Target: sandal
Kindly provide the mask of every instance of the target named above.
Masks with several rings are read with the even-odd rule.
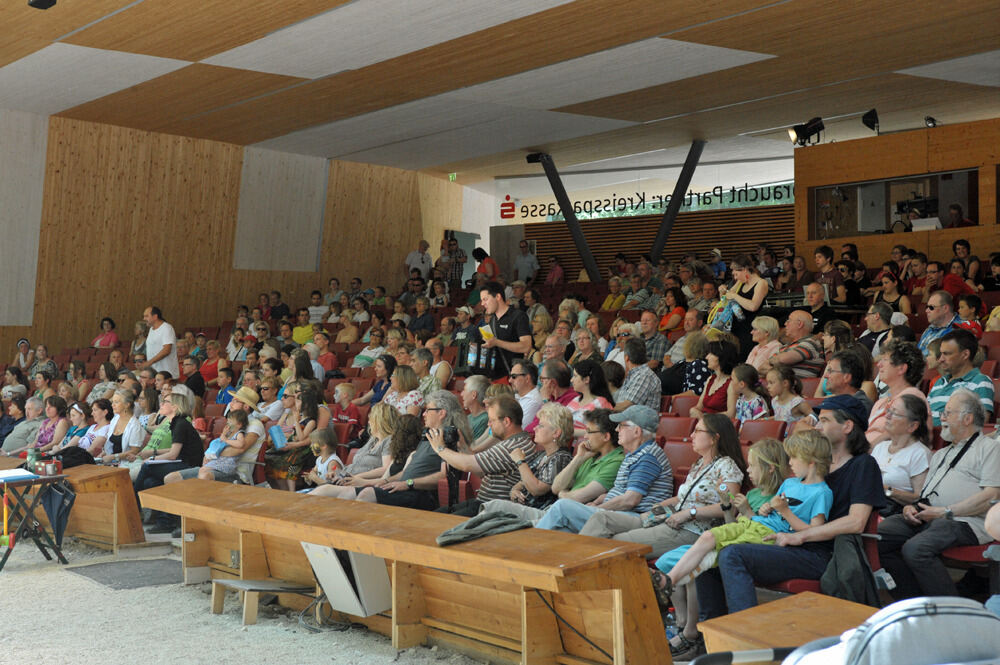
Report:
[[[670,596],[674,591],[672,583],[669,576],[658,570],[650,569],[651,580],[653,585],[658,605],[663,608],[669,608],[671,604]]]
[[[677,634],[678,645],[670,645],[671,656],[674,661],[689,661],[700,655],[706,654],[706,650],[703,637],[700,633],[695,640],[689,640],[682,633]]]

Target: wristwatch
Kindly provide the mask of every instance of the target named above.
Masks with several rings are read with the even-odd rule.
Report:
[[[408,489],[412,489],[414,485],[414,481],[412,478],[405,481],[408,488]]]
[[[692,507],[689,511],[690,514],[693,520],[697,518],[697,509],[696,507]]]
[[[949,507],[946,507],[944,516],[945,518],[950,520],[954,518],[954,514],[953,510]]]
[[[720,509],[723,511],[728,511],[733,508],[731,504],[726,504],[720,503]]]

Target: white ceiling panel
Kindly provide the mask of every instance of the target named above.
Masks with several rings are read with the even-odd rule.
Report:
[[[406,169],[418,169],[504,151],[520,149],[531,150],[543,144],[617,129],[635,124],[631,122],[578,115],[526,109],[505,108],[502,116],[488,122],[462,127],[355,153],[338,155],[341,159],[381,164]]]
[[[62,43],[54,43],[34,53],[0,68],[0,107],[45,115],[50,115],[160,76],[189,65],[186,61],[86,47]]]
[[[313,127],[269,140],[257,145],[269,149],[328,157],[357,152],[458,128],[475,125],[494,120],[509,112],[509,108],[498,105],[451,99],[436,96],[384,109],[363,115]]]
[[[356,69],[425,48],[567,3],[573,0],[464,0],[458,2],[444,0],[358,0],[275,32],[265,37],[206,59],[209,64],[305,78],[318,78],[347,70]]]
[[[988,52],[901,70],[898,73],[977,85],[996,87],[1000,87],[1000,49]]]
[[[654,38],[633,43],[455,91],[449,94],[461,99],[471,99],[537,109],[555,108],[689,78],[775,57],[771,55],[667,39]]]

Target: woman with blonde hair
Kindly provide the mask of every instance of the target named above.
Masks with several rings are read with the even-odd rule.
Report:
[[[383,402],[379,402],[371,407],[368,418],[369,439],[355,454],[353,462],[345,467],[337,477],[330,478],[331,484],[321,486],[309,493],[314,496],[329,496],[342,499],[353,500],[364,487],[377,485],[388,476],[392,460],[390,449],[390,442],[399,425],[401,416],[395,408]]]
[[[129,349],[129,358],[134,359],[136,355],[146,355],[146,339],[149,331],[149,327],[144,321],[140,320],[135,323],[134,328],[134,336]]]
[[[418,390],[419,380],[414,370],[406,365],[397,365],[390,379],[390,390],[382,400],[397,409],[401,415],[408,413],[419,417],[424,401],[424,395]]]
[[[553,327],[553,322],[552,318],[546,310],[541,309],[536,312],[531,322],[532,328],[532,352],[538,354],[539,356],[547,338],[552,333]]]
[[[749,352],[746,362],[755,367],[760,373],[770,367],[770,361],[782,346],[779,339],[780,327],[778,321],[770,316],[758,316],[751,323],[751,338],[756,344]]]

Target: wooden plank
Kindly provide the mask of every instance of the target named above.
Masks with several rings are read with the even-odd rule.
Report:
[[[131,87],[60,112],[60,117],[110,124],[150,131],[155,131],[180,117],[195,116],[220,107],[238,103],[247,99],[272,92],[302,82],[300,78],[216,66],[200,63],[195,63],[188,66]]]
[[[421,621],[428,626],[430,636],[438,635],[442,632],[446,632],[476,640],[483,643],[494,645],[519,654],[521,646],[520,640],[507,638],[491,633],[478,630],[459,624],[435,618],[426,617]]]
[[[264,549],[262,538],[260,533],[241,530],[239,535],[240,541],[240,579],[266,579],[271,577],[271,572],[268,565],[268,559]]]
[[[208,568],[209,548],[209,542],[204,523],[198,520],[183,515],[181,519],[182,527],[182,536],[181,557],[185,584],[200,583],[210,578],[211,574]]]
[[[326,501],[300,495],[193,479],[143,491],[140,496],[144,506],[168,512],[186,513],[207,521],[222,521],[233,527],[264,531],[278,537],[292,538],[407,562],[493,577],[502,581],[520,581],[523,585],[556,591],[562,589],[560,581],[570,577],[584,579],[585,574],[623,556],[635,556],[637,561],[648,551],[648,546],[616,542],[610,547],[607,540],[583,538],[570,534],[526,530],[442,548],[435,543],[437,535],[460,522],[461,518],[445,514],[425,513],[417,524],[410,520],[411,510],[388,506],[359,504],[355,502]],[[302,510],[306,501],[310,509]]]
[[[392,642],[395,649],[403,649],[425,643],[427,633],[426,628],[421,622],[427,611],[421,586],[418,566],[393,561],[391,566],[392,582]]]
[[[521,597],[521,641],[522,663],[526,665],[555,665],[556,657],[564,651],[560,635],[560,631],[555,615],[551,613],[552,596],[546,592],[537,592],[532,589],[522,588]]]
[[[435,598],[426,597],[424,602],[426,606],[428,615],[453,624],[466,626],[472,629],[491,634],[499,635],[509,639],[521,640],[521,623],[520,616],[513,617],[499,613],[491,612],[487,607],[473,607]]]
[[[812,592],[804,592],[783,598],[749,609],[699,623],[699,628],[703,633],[708,651],[730,651],[800,645],[822,637],[835,636],[866,621],[877,609]],[[781,626],[780,630],[762,630],[761,626]]]

